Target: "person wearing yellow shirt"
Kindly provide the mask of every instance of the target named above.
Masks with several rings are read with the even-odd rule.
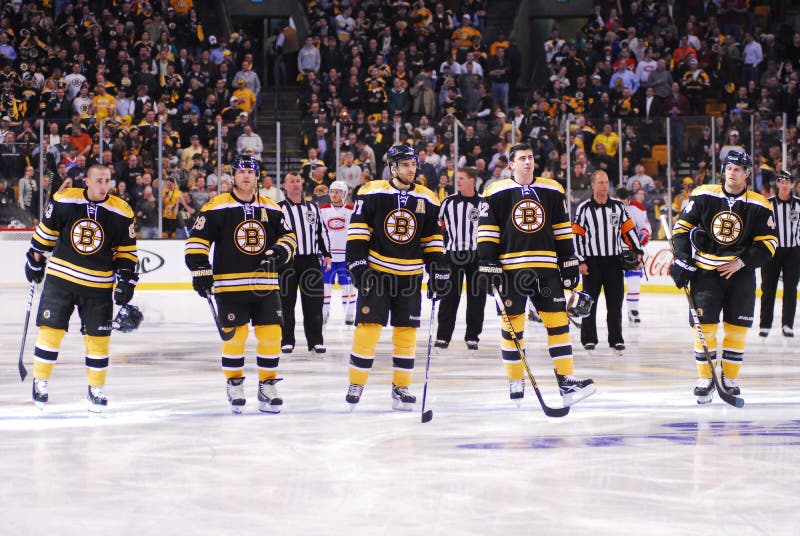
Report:
[[[237,87],[232,96],[237,97],[238,101],[237,107],[249,114],[254,108],[256,104],[256,96],[254,92],[247,87],[247,82],[243,77],[236,80]]]
[[[179,201],[181,197],[181,192],[176,186],[174,178],[168,177],[165,181],[165,187],[162,195],[163,199],[163,206],[162,215],[163,219],[162,234],[162,238],[174,238],[177,227],[177,214]]]
[[[479,38],[481,37],[481,33],[471,25],[471,17],[467,14],[463,14],[461,27],[453,31],[451,39],[459,50],[466,51],[472,49],[473,42],[473,38],[477,36]]]
[[[92,100],[94,108],[94,113],[96,121],[102,121],[116,116],[116,100],[112,95],[108,94],[104,85],[98,85],[96,88],[96,93]]]
[[[598,144],[603,144],[606,150],[606,153],[613,158],[616,157],[619,145],[619,137],[612,129],[612,125],[606,122],[603,126],[603,131],[597,135],[596,135],[592,144],[592,152],[596,154],[596,148]]]
[[[181,167],[188,170],[193,167],[192,160],[196,154],[202,154],[203,148],[200,143],[199,136],[193,133],[190,138],[190,145],[182,150],[180,158],[180,163]]]
[[[695,184],[694,180],[690,177],[686,177],[682,180],[683,190],[673,198],[672,209],[675,214],[679,214],[681,212],[688,202]]]

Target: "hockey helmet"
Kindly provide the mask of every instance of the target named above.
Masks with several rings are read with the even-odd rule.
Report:
[[[338,191],[342,192],[342,195],[345,196],[349,193],[349,188],[347,184],[343,181],[337,180],[332,183],[329,187],[329,191]]]
[[[785,170],[782,170],[776,174],[776,182],[785,181],[794,182],[794,178],[791,173]]]
[[[575,318],[584,318],[590,315],[594,300],[588,293],[581,291],[573,291],[567,303],[567,312],[570,317]]]
[[[114,319],[112,323],[112,327],[124,333],[135,331],[141,323],[143,319],[143,315],[140,309],[134,305],[128,304],[122,306]]]
[[[748,154],[745,151],[733,150],[727,154],[722,163],[722,169],[723,173],[728,164],[735,164],[743,167],[748,176],[751,174],[753,165],[752,160]]]
[[[260,163],[256,159],[251,156],[247,155],[239,155],[234,158],[232,165],[232,170],[235,174],[236,169],[251,169],[255,171],[256,175],[260,175]]]
[[[396,165],[403,160],[413,160],[416,165],[418,162],[418,157],[416,149],[410,145],[403,144],[390,147],[387,153],[387,158],[389,165]]]

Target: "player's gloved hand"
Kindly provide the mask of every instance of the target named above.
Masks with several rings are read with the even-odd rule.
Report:
[[[367,273],[369,269],[368,263],[366,259],[359,259],[348,263],[348,269],[352,278],[353,284],[359,291],[363,291]]]
[[[484,291],[491,295],[493,292],[493,287],[497,287],[498,291],[502,292],[505,280],[501,264],[499,262],[483,261],[479,261],[477,284],[479,290]]]
[[[640,265],[638,254],[636,251],[628,250],[624,250],[620,256],[621,263],[622,265],[622,269],[626,271],[630,271],[639,269]]]
[[[574,289],[578,285],[580,278],[580,273],[579,269],[580,261],[574,254],[572,256],[561,259],[559,259],[558,263],[560,275],[562,282],[563,288],[570,290]]]
[[[271,272],[275,272],[288,263],[291,257],[291,250],[279,242],[265,252],[264,258],[261,262],[261,267],[265,270]]]
[[[689,285],[695,274],[697,269],[692,259],[686,255],[676,254],[672,264],[669,270],[670,276],[672,277],[677,288],[683,288]]]
[[[131,269],[121,269],[116,271],[116,286],[113,295],[115,304],[122,306],[128,304],[131,300],[133,296],[136,283],[138,282],[138,274]]]
[[[430,300],[439,299],[449,292],[451,288],[451,284],[450,280],[451,272],[450,268],[446,266],[440,266],[433,264],[427,268],[429,276],[427,296]]]
[[[45,256],[31,247],[26,254],[25,276],[28,282],[40,284],[44,277],[44,269],[47,262]],[[36,260],[36,253],[39,257],[39,260]]]
[[[638,233],[638,238],[641,245],[641,246],[645,246],[649,241],[650,237],[650,234],[644,230],[643,230]]]
[[[205,298],[210,294],[213,288],[214,279],[213,278],[213,271],[211,265],[207,263],[205,263],[198,266],[191,272],[192,276],[192,282],[194,290],[202,297]]]

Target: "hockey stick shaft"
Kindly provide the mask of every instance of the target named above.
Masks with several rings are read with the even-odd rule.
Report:
[[[533,389],[545,414],[551,417],[563,417],[569,413],[571,407],[554,408],[547,406],[542,396],[537,383],[528,364],[525,354],[517,337],[516,332],[511,322],[504,305],[499,291],[495,285],[492,285],[492,293],[501,315],[501,319],[507,328],[510,335],[514,343],[519,356],[523,364]]]
[[[430,410],[426,412],[426,403],[430,364],[433,344],[433,333],[432,329],[435,317],[436,301],[438,298],[434,295],[431,301],[431,310],[429,326],[428,341],[425,375],[425,381],[423,391],[421,414],[421,422],[424,423],[429,422],[432,418],[432,411]]]
[[[694,300],[688,287],[682,287],[688,302],[689,306],[691,320],[701,346],[710,371],[712,382],[721,399],[725,402],[738,408],[744,407],[744,399],[730,394],[719,381],[716,373],[714,361],[711,356],[700,322]],[[671,250],[674,257],[674,246],[673,242],[672,231],[669,227],[666,216],[662,214],[660,217],[661,224],[666,236]]]
[[[35,291],[36,283],[32,282],[30,285],[27,296],[26,307],[26,313],[25,317],[22,337],[20,347],[18,362],[18,368],[21,381],[24,382],[28,372],[24,364],[24,353],[29,323]]]
[[[227,331],[221,326],[219,318],[210,293],[207,293],[206,296],[212,315],[220,336],[223,341],[228,341],[232,339],[236,333],[236,329],[232,329]]]

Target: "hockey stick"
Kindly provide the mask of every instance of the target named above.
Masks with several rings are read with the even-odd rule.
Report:
[[[433,342],[432,328],[435,316],[436,300],[439,298],[434,294],[431,300],[431,313],[429,325],[427,356],[425,374],[425,381],[423,391],[421,414],[421,423],[426,423],[432,420],[433,416],[432,410],[425,410],[429,375],[429,369],[430,365]]]
[[[221,325],[219,319],[218,315],[211,296],[209,291],[206,295],[207,300],[212,313],[213,318],[217,328],[220,336],[223,341],[228,341],[232,339],[236,333],[236,329],[232,329],[229,331],[225,331]]]
[[[741,398],[730,394],[719,381],[715,369],[700,322],[695,304],[688,286],[684,286],[683,290],[689,304],[690,315],[693,327],[701,344],[703,352],[709,367],[713,384],[717,392],[722,400],[727,403],[738,408],[744,407],[745,400]],[[672,230],[669,228],[666,215],[661,215],[660,220],[672,252],[674,257],[674,245],[672,239]]]
[[[35,292],[36,282],[32,282],[30,285],[27,297],[26,308],[26,312],[21,343],[20,347],[18,363],[18,368],[21,381],[23,383],[28,373],[23,361],[24,352],[28,328],[32,305]]]
[[[570,407],[554,408],[547,406],[542,396],[537,383],[526,360],[525,353],[521,346],[506,310],[499,292],[496,286],[492,284],[492,290],[494,299],[501,314],[501,318],[508,329],[515,346],[527,373],[528,377],[543,410],[546,415],[552,417],[562,417],[567,415],[570,411]]]

